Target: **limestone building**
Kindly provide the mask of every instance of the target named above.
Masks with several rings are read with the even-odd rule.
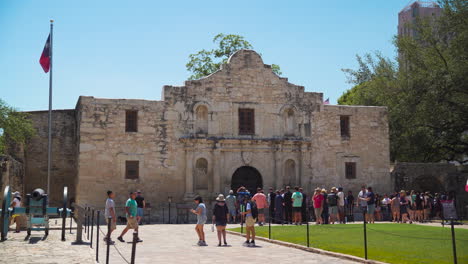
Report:
[[[186,81],[184,86],[164,86],[162,101],[114,99],[101,99],[84,96],[80,97],[74,110],[54,110],[54,135],[53,172],[54,192],[59,192],[62,184],[72,185],[72,192],[78,202],[101,206],[105,197],[105,193],[109,188],[118,193],[118,202],[124,202],[129,190],[142,189],[147,200],[155,204],[166,202],[169,196],[175,203],[191,200],[196,193],[212,200],[218,192],[225,193],[243,184],[253,191],[256,187],[272,187],[276,189],[289,185],[299,185],[309,192],[316,187],[342,186],[348,190],[358,191],[361,184],[372,185],[379,193],[392,190],[389,172],[389,137],[386,107],[369,107],[324,105],[322,93],[305,92],[304,87],[292,84],[273,73],[270,66],[264,64],[259,54],[251,50],[242,50],[235,53],[220,70],[200,80]],[[45,164],[46,155],[37,155],[41,150],[45,151],[46,143],[43,133],[47,128],[43,112],[30,112],[39,133],[24,149],[21,155],[26,167],[26,190],[43,184],[46,171],[40,164]]]

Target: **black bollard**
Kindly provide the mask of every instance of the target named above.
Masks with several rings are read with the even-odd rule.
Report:
[[[62,227],[61,240],[63,241],[67,240],[65,239],[66,225],[66,218],[67,210],[68,209],[64,208],[66,210],[62,211],[62,216],[61,214],[62,220]]]
[[[89,231],[90,225],[90,208],[88,208],[87,217],[87,238],[89,241],[90,236],[89,238],[90,233],[89,235],[90,229]]]
[[[452,240],[453,254],[454,262],[452,263],[457,264],[457,260],[456,245],[455,235],[454,228],[454,223],[452,218],[451,223],[451,230]]]
[[[106,257],[106,264],[109,264],[110,245],[110,240],[111,226],[111,222],[114,220],[110,217],[107,218],[108,222],[108,229],[106,239],[107,246]]]
[[[91,235],[90,244],[90,248],[92,248],[93,244],[93,240],[94,224],[94,209],[92,209],[91,222]]]
[[[269,222],[269,239],[271,239],[271,217],[270,215]]]
[[[133,234],[132,250],[131,257],[131,264],[134,264],[135,262],[136,246],[138,238],[138,232],[134,231]]]
[[[87,210],[88,210],[86,206],[84,209],[84,232],[87,233]]]
[[[99,262],[99,235],[100,231],[99,233],[100,217],[100,211],[97,211],[96,224],[97,229],[96,236],[96,262]]]
[[[366,261],[368,259],[367,254],[367,240],[366,223],[366,212],[363,212],[364,221],[363,219],[363,221],[364,225],[363,223],[364,233],[364,245],[365,253],[365,257]],[[363,210],[365,210],[364,208]]]
[[[72,234],[72,226],[73,216],[73,212],[71,212],[70,215],[70,234]]]
[[[310,240],[309,229],[309,222],[310,221],[306,220],[307,235],[307,247],[310,247],[310,242],[309,238]]]

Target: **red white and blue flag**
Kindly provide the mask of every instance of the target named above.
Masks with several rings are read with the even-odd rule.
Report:
[[[50,53],[50,33],[46,42],[41,56],[39,62],[43,69],[45,73],[48,73],[50,69],[50,60],[51,62]]]
[[[329,105],[330,104],[329,99],[328,97],[323,103],[325,105]]]

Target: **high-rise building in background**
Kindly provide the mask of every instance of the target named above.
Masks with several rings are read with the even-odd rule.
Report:
[[[442,10],[440,6],[436,3],[432,1],[416,1],[410,4],[409,4],[399,12],[398,17],[398,36],[406,36],[415,37],[417,33],[412,26],[415,22],[417,18],[434,17],[434,18],[440,15]]]

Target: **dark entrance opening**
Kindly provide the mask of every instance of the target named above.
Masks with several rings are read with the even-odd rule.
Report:
[[[245,166],[238,168],[234,173],[232,177],[231,184],[231,188],[235,193],[240,186],[244,186],[248,189],[250,193],[255,194],[258,187],[262,188],[263,186],[262,178],[260,173],[255,168],[248,166]]]

